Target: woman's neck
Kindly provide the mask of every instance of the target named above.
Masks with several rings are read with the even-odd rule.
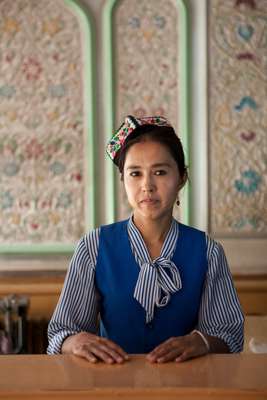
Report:
[[[172,222],[172,216],[166,216],[159,220],[143,219],[138,218],[137,216],[133,215],[133,220],[135,225],[140,232],[148,248],[156,246],[156,247],[160,245],[160,249],[163,244]]]

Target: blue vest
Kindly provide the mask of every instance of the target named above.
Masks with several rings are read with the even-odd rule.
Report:
[[[110,339],[119,345],[128,353],[148,353],[156,346],[171,337],[185,335],[196,327],[201,296],[207,269],[206,242],[205,233],[179,223],[179,235],[175,251],[172,260],[179,269],[182,283],[182,289],[172,295],[168,304],[162,308],[155,307],[154,320],[146,325],[145,311],[133,296],[140,269],[132,252],[127,230],[128,220],[101,227],[98,257],[96,265],[95,281],[96,287],[100,295],[100,335]]]

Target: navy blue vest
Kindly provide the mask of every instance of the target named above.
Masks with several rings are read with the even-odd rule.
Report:
[[[128,353],[147,353],[162,342],[173,336],[179,336],[187,334],[196,327],[202,290],[207,270],[206,239],[203,232],[179,223],[179,235],[175,251],[172,260],[179,269],[182,282],[182,289],[172,295],[168,305],[160,308],[156,307],[153,322],[146,324],[145,311],[141,305],[134,299],[133,295],[140,268],[136,262],[132,252],[127,230],[128,220],[101,227],[98,257],[96,266],[95,283],[100,295],[100,335],[110,339],[119,345]]]

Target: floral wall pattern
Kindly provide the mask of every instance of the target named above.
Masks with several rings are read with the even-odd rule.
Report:
[[[218,235],[250,236],[267,235],[267,139],[266,133],[267,121],[267,0],[209,0],[209,109],[210,141],[210,201],[211,207],[210,214],[211,230]]]
[[[118,2],[114,17],[114,45],[116,50],[115,59],[115,77],[116,85],[115,89],[116,101],[116,127],[120,125],[126,115],[132,114],[140,117],[147,115],[162,115],[168,118],[177,130],[179,123],[179,114],[178,93],[179,89],[178,72],[178,61],[179,45],[178,41],[179,29],[179,14],[176,0],[152,0],[140,1],[124,0]],[[130,211],[122,188],[120,184],[118,194],[119,219],[127,217]]]
[[[83,165],[84,133],[83,114],[81,41],[78,20],[65,5],[63,1],[10,0],[1,0],[0,6],[0,144],[0,244],[18,243],[23,244],[54,243],[73,243],[79,238],[84,230],[84,170]]]

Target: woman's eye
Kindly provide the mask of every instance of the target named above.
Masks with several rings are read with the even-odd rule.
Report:
[[[136,177],[140,175],[140,172],[138,171],[132,171],[130,174],[131,177]]]
[[[166,171],[164,170],[157,170],[156,172],[155,170],[155,175],[158,176],[162,175],[166,175]]]

